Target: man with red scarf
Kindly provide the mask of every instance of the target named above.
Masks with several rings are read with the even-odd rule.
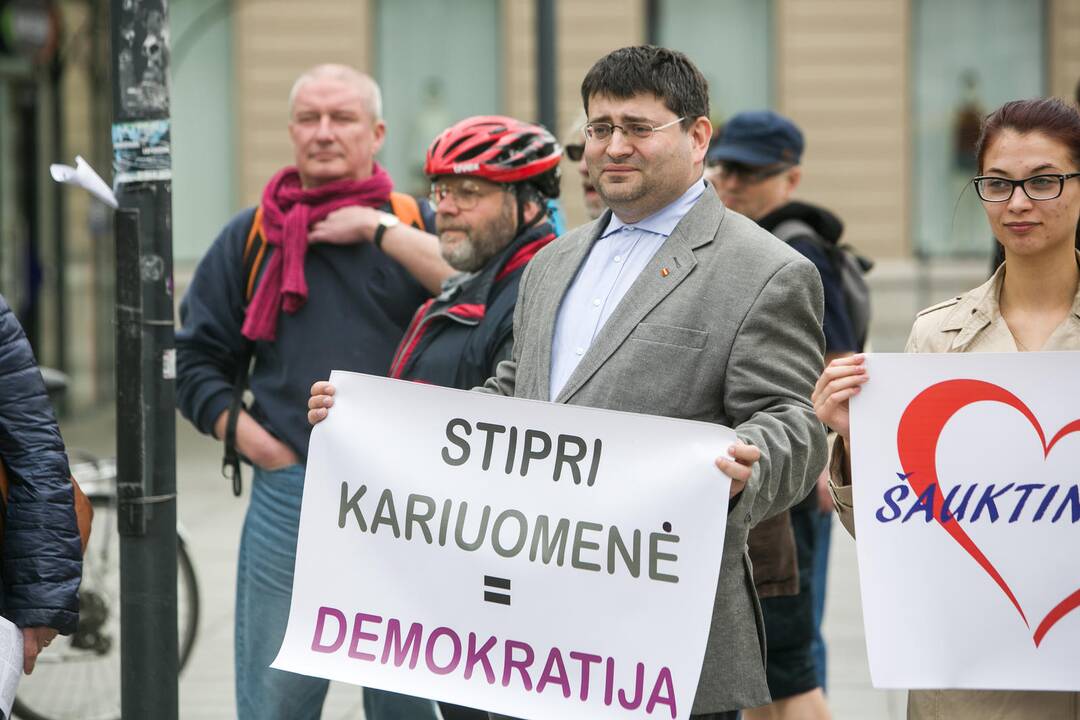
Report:
[[[200,262],[181,307],[181,327],[177,334],[177,401],[182,413],[202,432],[235,441],[235,449],[255,467],[239,553],[235,631],[237,715],[242,720],[319,718],[328,682],[271,669],[287,624],[309,430],[303,410],[311,384],[334,368],[386,375],[395,349],[414,312],[453,272],[440,256],[430,205],[401,202],[386,171],[373,159],[385,136],[379,88],[370,77],[342,65],[319,65],[298,78],[290,95],[290,133],[296,166],[283,169],[268,182],[259,207],[243,211],[228,224]],[[435,717],[432,702],[368,690],[369,720]],[[235,388],[249,358],[254,358],[249,385],[255,401],[248,408],[234,407]],[[400,206],[414,210],[404,223],[393,212]]]

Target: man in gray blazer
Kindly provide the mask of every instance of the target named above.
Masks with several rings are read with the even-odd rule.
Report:
[[[718,423],[734,428],[741,441],[731,448],[718,448],[717,467],[732,478],[732,501],[715,511],[726,514],[728,523],[711,629],[692,714],[698,718],[734,718],[736,710],[770,702],[765,677],[760,612],[746,550],[747,531],[756,523],[791,506],[808,493],[825,462],[825,435],[808,399],[823,365],[822,286],[814,265],[746,218],[726,209],[702,178],[710,128],[706,79],[683,53],[642,45],[619,49],[599,60],[583,80],[582,96],[588,118],[584,155],[592,182],[610,211],[553,242],[536,256],[524,273],[515,314],[513,355],[486,384],[485,390],[503,395]]]
[[[717,467],[733,479],[729,505],[715,510],[728,516],[722,563],[704,662],[691,717],[701,720],[733,720],[738,710],[768,704],[762,622],[746,546],[748,529],[805,497],[825,463],[825,434],[808,398],[823,367],[823,291],[815,265],[745,217],[726,209],[702,177],[710,133],[707,82],[685,55],[667,49],[643,46],[619,49],[596,62],[581,85],[587,118],[584,155],[592,183],[609,209],[597,220],[550,243],[533,258],[523,275],[515,311],[513,358],[500,364],[483,389],[501,395],[719,423],[735,429],[740,442],[718,450]],[[311,390],[309,421],[320,421],[333,402],[328,383],[318,382]]]

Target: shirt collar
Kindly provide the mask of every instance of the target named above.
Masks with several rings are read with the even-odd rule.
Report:
[[[690,185],[688,189],[678,198],[667,206],[650,216],[636,223],[623,223],[613,212],[607,226],[600,237],[604,238],[612,235],[624,229],[639,230],[666,237],[670,235],[681,219],[686,215],[701,196],[707,187],[703,179],[699,179]]]

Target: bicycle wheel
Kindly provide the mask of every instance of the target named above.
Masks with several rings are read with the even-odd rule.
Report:
[[[48,650],[40,655],[33,674],[22,678],[13,708],[13,715],[24,720],[118,720],[121,714],[120,671],[120,601],[119,540],[115,497],[111,495],[90,495],[94,511],[94,528],[84,557],[83,578],[80,590],[80,617],[78,630],[71,636],[56,638]],[[199,600],[195,572],[184,543],[178,538],[178,572],[177,583],[179,661],[181,671],[190,656],[197,631]]]

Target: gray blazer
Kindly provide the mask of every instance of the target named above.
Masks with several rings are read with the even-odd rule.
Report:
[[[805,498],[826,461],[825,434],[808,400],[823,365],[823,293],[819,275],[812,263],[743,216],[725,209],[710,186],[680,222],[625,295],[557,397],[557,402],[718,423],[735,428],[739,437],[761,449],[762,455],[744,491],[730,507],[718,507],[728,518],[721,569],[703,668],[692,712],[698,714],[757,706],[770,701],[764,671],[764,632],[746,547],[749,527]],[[513,358],[500,364],[485,391],[530,399],[548,400],[553,335],[561,300],[610,215],[567,233],[542,250],[529,264],[522,279],[514,320]]]

